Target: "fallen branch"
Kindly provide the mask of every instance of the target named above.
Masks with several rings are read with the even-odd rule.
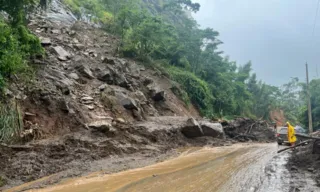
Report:
[[[320,137],[316,137],[310,136],[305,135],[296,133],[295,136],[303,138],[311,139],[320,140]]]
[[[32,146],[20,145],[9,145],[2,143],[0,143],[0,147],[4,147],[13,149],[14,150],[23,150],[32,149],[33,147]]]
[[[308,143],[312,141],[311,140],[307,140],[307,141],[302,142],[294,146],[295,147],[290,147],[282,149],[276,152],[279,153],[280,153],[287,150],[296,148],[303,145]]]
[[[256,137],[252,135],[242,134],[240,134],[236,136],[231,139],[235,139],[239,137],[246,137],[252,139],[256,139]]]
[[[249,130],[245,133],[250,133],[253,127],[256,123],[257,122],[253,123],[250,127],[250,129],[247,129]]]

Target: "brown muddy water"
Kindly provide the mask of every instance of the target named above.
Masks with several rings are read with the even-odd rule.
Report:
[[[94,173],[88,176],[79,178],[66,180],[54,186],[50,186],[44,189],[30,190],[30,192],[131,192],[212,192],[216,191],[227,192],[270,192],[295,191],[292,184],[292,179],[289,172],[285,167],[289,153],[285,153],[280,155],[275,155],[279,147],[275,144],[239,144],[228,147],[204,148],[191,148],[183,151],[179,157],[167,161],[142,168],[130,170],[113,174]],[[303,191],[317,191],[314,182],[304,176],[300,182],[305,182],[306,186]],[[18,191],[20,187],[16,187],[7,191]]]

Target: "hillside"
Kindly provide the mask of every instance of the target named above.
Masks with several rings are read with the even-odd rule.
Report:
[[[229,145],[234,142],[231,138],[237,138],[237,141],[269,141],[274,139],[272,132],[265,121],[256,122],[246,118],[240,118],[231,122],[223,121],[224,128],[219,122],[211,120],[224,117],[245,116],[266,118],[275,88],[257,81],[249,63],[243,67],[239,67],[221,56],[217,46],[221,43],[217,38],[218,33],[212,29],[200,30],[194,20],[185,15],[185,7],[189,11],[195,11],[200,7],[187,1],[171,1],[164,7],[164,1],[133,2],[122,1],[112,4],[97,4],[103,1],[90,1],[92,6],[88,6],[88,1],[66,1],[52,0],[45,11],[35,7],[27,14],[28,22],[24,24],[12,9],[5,9],[11,17],[4,16],[0,26],[8,29],[3,38],[5,42],[11,45],[13,54],[6,52],[0,52],[1,68],[0,74],[4,98],[1,104],[0,151],[0,160],[5,163],[0,165],[0,184],[7,188],[50,175],[55,174],[53,183],[65,177],[71,177],[102,169],[107,172],[112,172],[147,165],[174,155],[179,147]],[[45,185],[45,183],[37,183],[34,187]],[[32,4],[21,4],[22,8]],[[92,11],[97,14],[89,16]],[[252,94],[258,91],[260,95]],[[16,40],[11,43],[10,39]]]

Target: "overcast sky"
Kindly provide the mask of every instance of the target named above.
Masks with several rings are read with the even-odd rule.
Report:
[[[269,84],[278,85],[288,82],[291,77],[299,77],[300,80],[305,81],[305,62],[308,61],[309,65],[310,78],[317,78],[317,63],[320,72],[320,13],[318,13],[314,36],[312,39],[313,26],[318,0],[193,0],[201,4],[201,10],[193,16],[203,28],[208,27],[212,28],[220,33],[220,39],[225,43],[219,47],[227,55],[239,65],[244,64],[251,59],[253,65],[253,69],[257,74],[258,78]]]

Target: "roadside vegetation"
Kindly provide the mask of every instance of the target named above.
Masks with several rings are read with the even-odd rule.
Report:
[[[21,118],[17,104],[14,104],[9,100],[2,96],[4,93],[5,88],[8,84],[13,75],[17,75],[22,79],[28,77],[32,74],[32,69],[28,64],[28,60],[35,55],[42,55],[43,51],[39,39],[28,30],[26,26],[25,15],[27,10],[33,5],[39,3],[38,1],[26,0],[0,0],[0,11],[7,13],[5,14],[0,13],[0,95],[0,142],[12,142],[18,137],[22,127]],[[0,186],[3,185],[3,181],[0,177]]]

